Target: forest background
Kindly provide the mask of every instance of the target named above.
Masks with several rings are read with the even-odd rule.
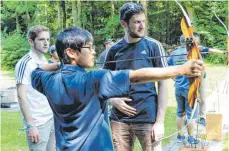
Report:
[[[83,1],[79,0],[71,1],[63,0],[59,1],[0,1],[1,9],[1,61],[2,69],[7,70],[12,70],[19,59],[29,51],[29,46],[26,37],[27,30],[32,26],[40,24],[46,26],[50,29],[52,35],[51,40],[51,44],[55,44],[55,38],[58,32],[69,26],[77,26],[88,30],[93,34],[95,41],[97,55],[104,50],[103,44],[105,37],[111,37],[116,40],[122,38],[124,34],[123,30],[120,24],[119,15],[119,8],[128,1],[118,1],[114,0],[106,1]],[[187,11],[195,27],[195,31],[200,34],[202,45],[223,50],[226,51],[226,31],[214,15],[214,11],[224,23],[228,23],[228,1],[181,1],[181,3]],[[167,52],[172,50],[179,45],[179,38],[181,34],[180,23],[183,14],[178,5],[173,1],[143,1],[131,1],[142,3],[146,11],[147,17],[147,35],[161,42]],[[225,63],[226,55],[214,54],[206,55],[207,60],[212,63]]]

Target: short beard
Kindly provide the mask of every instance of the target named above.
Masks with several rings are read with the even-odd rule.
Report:
[[[128,26],[128,33],[130,37],[135,38],[142,38],[144,36],[140,36],[132,32],[130,28]]]

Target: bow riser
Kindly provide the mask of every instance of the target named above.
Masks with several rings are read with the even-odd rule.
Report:
[[[188,60],[192,59],[196,60],[198,59],[202,59],[197,43],[194,38],[193,31],[193,26],[189,25],[186,20],[187,19],[183,17],[181,21],[181,29],[185,39],[192,39],[193,43],[192,46],[187,46],[187,58]],[[189,87],[188,98],[188,103],[189,105],[193,110],[195,102],[199,97],[199,93],[198,91],[201,79],[200,77],[195,77],[197,78],[189,78],[190,88]]]
[[[189,102],[188,103],[189,105],[193,110],[194,106],[194,105],[196,101],[199,97],[199,92],[198,94],[199,88],[199,87],[201,79],[200,77],[196,78],[189,78],[190,88],[189,87],[188,98]]]
[[[193,31],[193,26],[189,26],[186,22],[185,18],[183,17],[181,21],[181,29],[183,34],[185,38],[185,39],[190,38],[194,39],[193,40],[193,45],[190,49],[190,47],[187,47],[187,53],[188,51],[187,56],[188,60],[193,59],[197,60],[198,59],[202,59],[200,52],[199,54],[199,49],[197,43],[194,38]]]

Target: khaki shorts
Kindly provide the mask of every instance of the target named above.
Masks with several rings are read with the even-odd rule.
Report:
[[[30,151],[54,151],[56,147],[55,134],[54,126],[54,122],[53,118],[49,120],[49,121],[42,125],[38,126],[37,127],[37,128],[39,132],[40,137],[40,141],[37,143],[35,143],[31,142],[31,141],[28,136],[28,133],[26,133],[27,139],[28,144],[29,148]]]

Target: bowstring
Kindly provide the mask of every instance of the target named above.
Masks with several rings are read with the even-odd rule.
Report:
[[[166,57],[164,58],[179,56],[184,56],[188,54],[181,54],[179,55],[171,55],[157,56],[151,57],[141,58],[129,59],[121,60],[113,61],[99,62],[95,62],[95,64],[106,64],[111,63],[124,62],[138,60],[142,60],[155,59],[162,58]],[[202,54],[208,54],[211,52],[199,52]]]
[[[156,144],[158,142],[169,138],[174,136],[179,133],[185,130],[186,128],[190,123],[193,119],[194,114],[196,111],[198,105],[197,102],[199,101],[195,101],[195,104],[193,110],[192,110],[190,119],[188,120],[187,116],[186,118],[188,122],[186,122],[188,123],[184,125],[182,129],[175,132],[167,136],[160,139],[156,142],[155,141],[152,145]]]

